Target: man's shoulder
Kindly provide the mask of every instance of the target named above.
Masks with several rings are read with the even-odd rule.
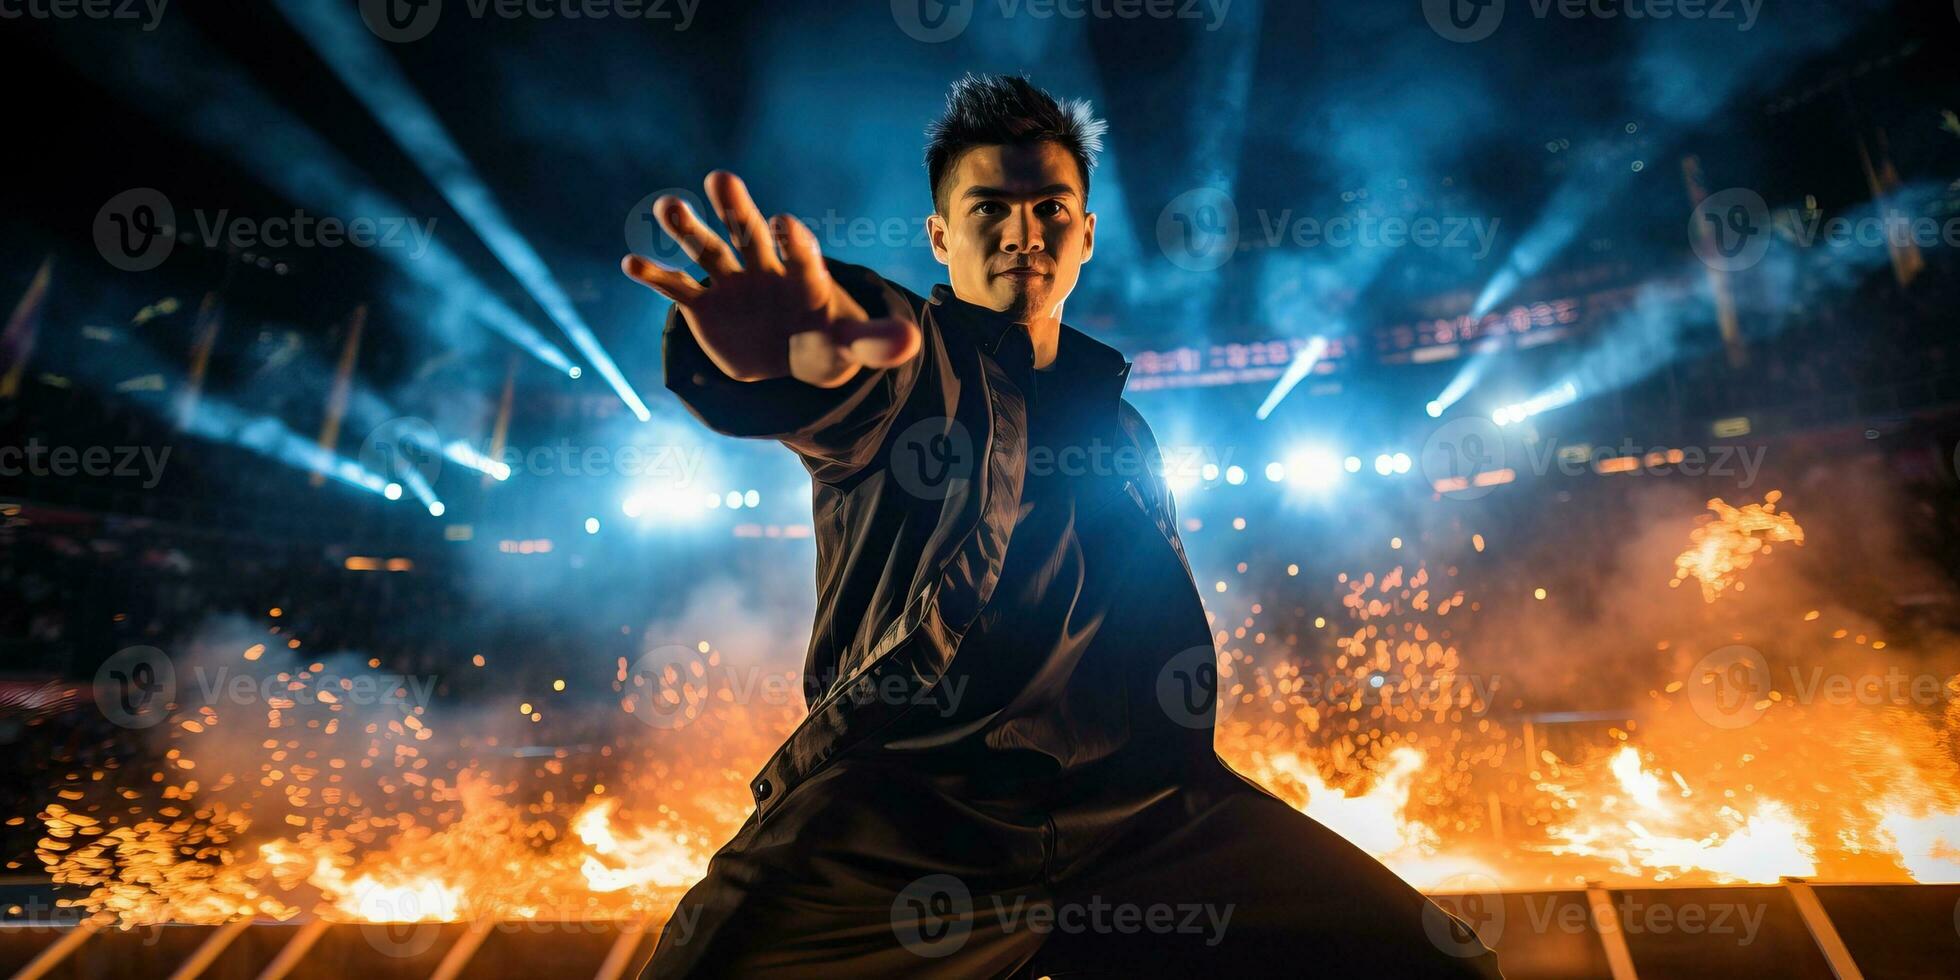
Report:
[[[1118,397],[1117,416],[1124,429],[1146,448],[1154,448],[1156,444],[1153,431],[1143,415],[1127,397]]]

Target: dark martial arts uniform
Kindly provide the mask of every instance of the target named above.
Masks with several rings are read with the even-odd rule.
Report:
[[[1000,977],[1181,976],[1208,969],[1254,976],[1497,976],[1494,957],[1468,931],[1363,852],[1224,766],[1211,747],[1215,694],[1210,627],[1176,535],[1174,512],[1149,459],[1156,446],[1121,394],[1129,366],[1117,351],[1065,325],[1054,365],[1036,372],[1026,331],[941,289],[927,302],[851,267],[833,264],[834,273],[875,315],[903,303],[919,316],[928,338],[918,366],[816,401],[763,433],[734,421],[733,382],[707,380],[684,323],[667,327],[669,385],[718,431],[780,437],[805,458],[818,487],[820,611],[809,670],[845,681],[813,684],[814,724],[835,723],[833,743],[799,754],[800,730],[757,779],[758,812],[714,858],[707,874],[677,905],[646,976]],[[875,530],[884,501],[826,508],[826,492],[892,494],[929,499],[940,493],[928,479],[890,475],[909,465],[956,472],[1004,508],[975,508],[1006,534],[983,543],[978,608],[899,621],[927,633],[929,654],[882,676],[879,667],[912,647],[826,613],[864,601],[837,566],[883,561],[882,584],[901,555],[823,549],[827,510]],[[827,641],[846,626],[874,653],[829,673]],[[974,388],[1009,410],[983,414],[968,401]],[[901,678],[901,683],[852,686],[850,677]]]

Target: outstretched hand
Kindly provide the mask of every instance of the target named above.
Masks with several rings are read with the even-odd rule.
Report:
[[[905,316],[874,319],[828,274],[815,235],[797,219],[782,213],[765,222],[742,181],[731,172],[716,170],[705,178],[707,197],[731,235],[726,243],[680,199],[669,194],[654,201],[653,208],[659,225],[710,276],[706,286],[683,271],[665,268],[636,254],[624,257],[621,268],[630,277],[675,302],[700,346],[719,370],[737,381],[756,381],[789,376],[819,387],[837,387],[849,381],[862,367],[879,368],[901,365],[917,354],[922,344],[920,326]]]

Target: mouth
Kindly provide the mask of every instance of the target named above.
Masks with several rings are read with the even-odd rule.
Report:
[[[1017,267],[1004,270],[995,274],[998,276],[1022,280],[1028,280],[1045,277],[1046,273],[1031,267]]]

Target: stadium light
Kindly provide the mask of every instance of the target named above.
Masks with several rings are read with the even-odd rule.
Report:
[[[1342,480],[1344,466],[1341,458],[1331,451],[1321,447],[1302,447],[1289,455],[1285,467],[1285,474],[1290,484],[1309,490],[1326,490]],[[1354,470],[1359,468],[1359,460],[1349,457],[1355,463]]]

